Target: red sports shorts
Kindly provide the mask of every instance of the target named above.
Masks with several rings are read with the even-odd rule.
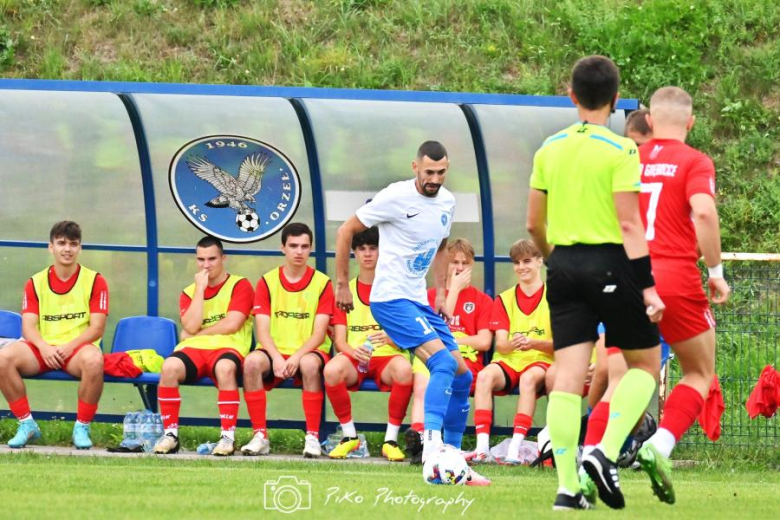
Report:
[[[518,372],[503,361],[498,361],[497,363],[504,373],[509,383],[501,390],[494,392],[494,395],[499,396],[509,395],[518,387],[520,376],[533,367],[541,367],[546,372],[551,365],[545,362],[537,362],[531,363]],[[544,390],[542,390],[539,395],[544,395]]]
[[[45,362],[38,348],[30,342],[26,340],[22,340],[31,350],[38,362],[39,366],[39,371],[37,375],[43,374],[57,370],[48,367]],[[91,346],[97,348],[93,343],[86,343],[75,348],[71,354],[65,359],[60,370],[66,371],[68,365],[75,355],[83,348],[87,346]]]
[[[280,385],[286,378],[279,378],[274,375],[273,368],[273,361],[267,351],[263,350],[258,350],[268,357],[270,365],[270,372],[264,379],[263,384],[266,391],[269,391]],[[322,360],[322,369],[330,359],[330,355],[318,349],[311,352],[319,356]],[[302,387],[302,380],[300,376],[300,370],[298,370],[292,378],[294,386],[298,387]],[[291,356],[282,353],[282,357],[286,360]]]

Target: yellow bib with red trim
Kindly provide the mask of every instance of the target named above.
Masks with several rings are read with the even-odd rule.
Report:
[[[71,290],[64,294],[58,294],[51,289],[48,277],[49,267],[32,276],[33,285],[39,301],[39,330],[42,337],[48,344],[56,346],[64,344],[74,339],[88,329],[90,321],[90,300],[97,273],[80,265],[77,279]],[[101,339],[97,338],[93,343],[99,348]]]
[[[278,350],[281,354],[290,355],[294,353],[312,336],[316,314],[319,304],[320,297],[330,280],[325,274],[315,270],[312,278],[307,287],[299,291],[293,292],[287,291],[281,283],[279,267],[267,273],[263,277],[269,289],[271,312],[270,332]],[[326,335],[324,342],[318,349],[328,354],[331,347],[331,339]]]
[[[502,301],[510,321],[509,340],[518,332],[532,339],[541,340],[552,340],[549,305],[546,298],[547,288],[545,283],[542,297],[538,305],[530,315],[523,314],[517,303],[516,296],[517,286],[513,287],[501,293],[499,297]],[[493,353],[492,363],[502,361],[515,370],[519,372],[532,363],[541,362],[552,364],[553,356],[534,349],[527,351],[513,351],[509,354]]]
[[[185,347],[208,350],[215,350],[230,348],[239,352],[244,357],[250,352],[253,327],[253,320],[248,317],[240,329],[231,335],[222,334],[206,335],[189,338],[176,345],[175,352]],[[245,278],[237,275],[229,275],[227,279],[216,295],[208,299],[204,299],[202,329],[205,329],[214,325],[227,316],[230,303],[236,284]],[[194,283],[184,289],[184,293],[192,299],[195,291]]]

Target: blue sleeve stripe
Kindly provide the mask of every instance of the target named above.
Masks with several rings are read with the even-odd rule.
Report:
[[[561,139],[565,138],[569,135],[566,133],[562,134],[560,134],[553,136],[549,138],[543,143],[542,147],[543,147],[552,142]]]
[[[623,146],[614,141],[602,136],[598,135],[591,135],[590,138],[599,140],[607,143],[615,147],[620,150],[623,150]]]

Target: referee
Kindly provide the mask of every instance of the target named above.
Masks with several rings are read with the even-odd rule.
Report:
[[[528,202],[527,228],[537,246],[548,260],[548,301],[550,306],[555,360],[559,372],[549,399],[547,419],[559,480],[559,488],[553,509],[590,509],[595,498],[594,481],[601,500],[614,509],[626,505],[619,486],[616,462],[622,444],[650,401],[658,379],[660,351],[657,323],[661,318],[665,306],[656,293],[649,254],[639,209],[640,167],[637,148],[633,141],[611,132],[606,126],[618,97],[619,70],[611,60],[602,56],[588,56],[578,61],[573,69],[569,96],[577,107],[580,121],[548,138],[535,155]],[[582,455],[585,473],[579,480],[576,463],[581,413],[581,395],[599,321],[606,327],[606,345],[621,347],[629,369],[615,391],[610,404],[610,419],[601,444]]]

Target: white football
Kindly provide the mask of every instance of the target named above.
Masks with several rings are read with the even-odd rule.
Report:
[[[464,485],[468,475],[469,469],[466,461],[458,449],[446,446],[428,456],[423,466],[423,477],[425,482],[429,484],[444,485]]]
[[[249,233],[254,231],[258,229],[259,225],[259,216],[253,211],[246,212],[237,214],[236,219],[236,223],[239,229],[243,232]]]

